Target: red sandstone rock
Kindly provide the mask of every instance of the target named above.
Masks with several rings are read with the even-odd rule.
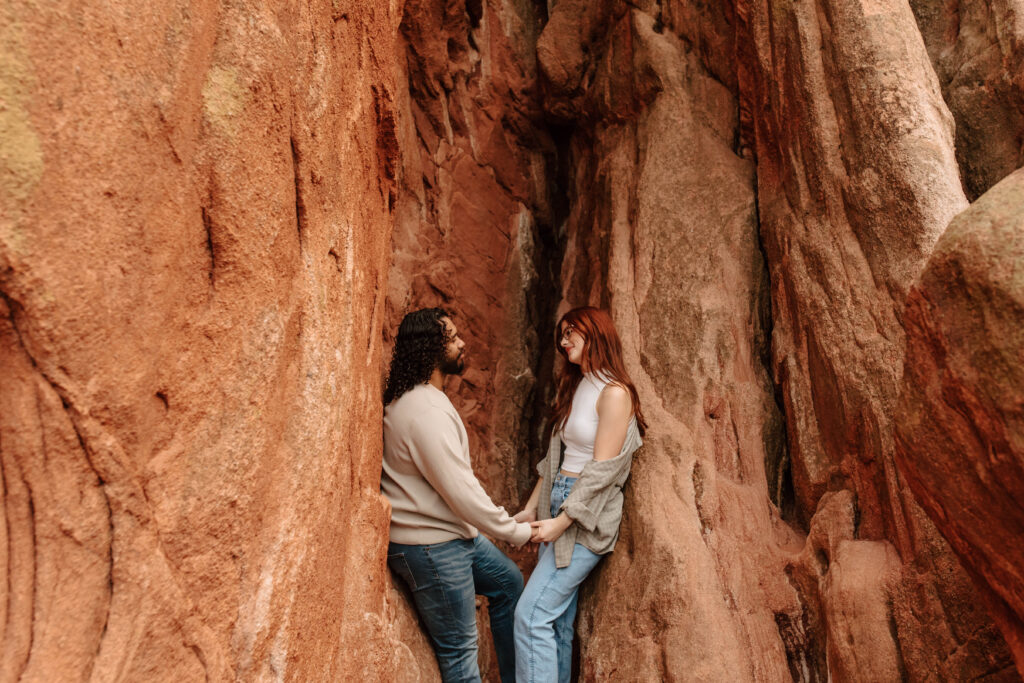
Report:
[[[949,225],[907,301],[907,353],[896,438],[898,459],[917,498],[967,566],[985,588],[991,608],[1013,650],[1018,667],[1024,669],[1024,508],[1024,280],[1024,171],[1018,171],[996,185]]]
[[[983,2],[976,0],[911,0],[910,4],[914,11],[943,92],[944,98],[956,120],[956,151],[967,195],[973,200],[1015,169],[1024,165],[1024,6],[1017,0],[992,0]]]
[[[891,418],[901,366],[899,303],[947,220],[963,206],[947,115],[909,11],[806,2],[771,13],[760,2],[739,5],[739,82],[745,101],[710,76],[726,67],[707,68],[713,52],[694,54],[653,16],[634,9],[578,49],[585,28],[566,29],[557,4],[539,44],[555,47],[539,54],[549,82],[552,114],[575,117],[582,131],[573,138],[569,241],[563,265],[564,306],[590,303],[609,306],[626,339],[627,358],[653,426],[629,487],[622,544],[593,579],[581,608],[581,670],[586,680],[636,676],[709,680],[821,680],[966,678],[990,674],[1012,677],[1005,645],[975,601],[973,587],[930,522],[915,505],[892,462]],[[776,378],[781,385],[796,495],[786,515],[811,527],[809,537],[784,522],[770,498],[785,505],[786,466],[771,385],[764,375],[768,328],[763,269],[765,255],[772,274],[771,336]],[[559,76],[581,51],[589,55],[582,90]],[[691,29],[708,46],[729,44],[710,29]],[[757,147],[757,178],[743,148],[747,139]],[[673,14],[705,17],[700,10],[679,2]],[[741,131],[736,109],[755,129]],[[761,230],[752,207],[755,181]]]
[[[434,659],[417,627],[396,617],[382,542],[388,511],[378,492],[380,440],[379,378],[385,285],[397,149],[394,136],[398,7],[384,3],[193,3],[6,5],[0,10],[3,154],[0,158],[0,458],[4,481],[4,624],[0,680],[315,680],[428,678]]]
[[[950,550],[910,495],[893,461],[893,420],[902,366],[902,309],[906,292],[950,218],[965,206],[954,155],[951,121],[909,7],[884,3],[851,3],[823,1],[793,3],[785,8],[759,1],[738,3],[742,27],[741,85],[756,141],[761,235],[772,279],[773,369],[784,399],[798,510],[811,515],[825,491],[846,489],[855,493],[858,538],[892,543],[902,564],[887,593],[864,584],[860,600],[891,603],[892,632],[878,634],[879,656],[891,650],[884,639],[895,639],[906,675],[913,679],[973,677],[1006,668],[1008,662],[1004,645],[978,606],[974,588],[950,556]]]
[[[893,459],[893,413],[901,382],[904,296],[950,218],[965,207],[956,162],[968,187],[985,187],[1012,168],[1020,84],[1019,13],[1014,2],[964,3],[962,36],[925,0],[906,6],[871,1],[557,2],[546,8],[531,2],[348,4],[148,5],[131,13],[83,4],[0,9],[0,217],[0,418],[6,611],[0,679],[437,680],[435,661],[412,610],[384,567],[388,510],[378,495],[381,329],[388,335],[407,307],[450,305],[469,344],[470,370],[448,388],[469,429],[476,469],[496,501],[514,508],[528,487],[552,357],[553,296],[612,309],[652,428],[634,469],[620,544],[585,587],[579,622],[585,680],[968,680],[1015,680],[1008,654],[947,544],[909,494]],[[1014,561],[1015,508],[959,461],[931,470],[907,445],[900,461],[923,504],[987,590],[982,593],[1019,654],[1021,629]],[[930,285],[911,297],[911,373],[934,382],[925,297],[945,289]],[[950,396],[904,394],[923,417],[906,432],[910,446],[956,438],[927,422],[950,412]],[[988,379],[958,375],[965,363],[942,370],[971,407]],[[972,413],[997,435],[1015,406]],[[975,492],[949,503],[946,473]],[[486,679],[496,675],[484,635],[481,663]],[[941,91],[957,120],[960,157]],[[963,327],[935,327],[959,340]]]
[[[682,40],[667,32],[657,33],[653,17],[634,10],[609,27],[607,36],[589,49],[595,64],[583,110],[607,116],[573,141],[573,203],[568,225],[569,243],[563,263],[563,307],[591,303],[609,306],[623,337],[627,361],[652,427],[628,485],[622,541],[586,587],[579,617],[583,680],[785,680],[790,670],[776,614],[799,616],[802,607],[783,570],[800,548],[802,540],[783,523],[769,501],[764,470],[767,452],[777,457],[781,443],[781,422],[764,365],[766,272],[757,242],[753,165],[732,148],[738,124],[735,94],[713,79]]]

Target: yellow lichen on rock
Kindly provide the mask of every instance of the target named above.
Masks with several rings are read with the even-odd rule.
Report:
[[[17,23],[3,20],[0,27],[0,196],[9,207],[11,203],[19,203],[27,198],[41,178],[43,170],[43,158],[41,142],[31,123],[28,105],[35,82],[35,77],[26,49],[23,31]]]
[[[239,118],[245,108],[247,93],[234,68],[223,66],[215,66],[210,70],[203,88],[203,107],[205,118],[218,133],[233,138],[239,130]]]

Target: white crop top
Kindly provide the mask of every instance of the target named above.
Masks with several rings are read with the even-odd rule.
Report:
[[[602,373],[589,372],[584,375],[575,391],[569,415],[562,429],[561,438],[566,447],[561,469],[573,473],[580,473],[586,464],[593,460],[598,421],[596,406],[601,392],[611,379]]]

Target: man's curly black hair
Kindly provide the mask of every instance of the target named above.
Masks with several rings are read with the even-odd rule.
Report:
[[[452,316],[441,308],[427,308],[408,313],[403,319],[399,327],[383,398],[384,406],[389,404],[417,385],[427,382],[434,369],[441,366],[445,358],[447,345],[449,341],[446,327],[443,322],[443,318]]]

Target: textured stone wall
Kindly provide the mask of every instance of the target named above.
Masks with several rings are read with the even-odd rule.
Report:
[[[622,546],[597,575],[581,613],[583,677],[596,680],[642,671],[697,680],[828,680],[1016,678],[1006,646],[943,537],[917,504],[894,464],[893,430],[903,351],[902,307],[908,289],[951,217],[966,206],[954,150],[953,125],[910,7],[837,3],[738,3],[732,8],[673,2],[637,8],[557,3],[539,43],[549,113],[573,123],[568,243],[562,269],[563,306],[593,303],[609,307],[626,337],[630,366],[654,426],[630,484]]]
[[[396,612],[380,540],[389,514],[379,492],[379,366],[398,149],[395,126],[399,7],[389,3],[273,2],[230,3],[172,1],[129,5],[93,2],[5,3],[0,12],[0,133],[5,141],[0,163],[0,459],[3,475],[1,680],[389,680],[432,656],[415,623]]]
[[[1024,668],[1024,564],[1020,540],[1024,531],[1024,408],[1021,389],[1024,384],[1024,230],[1024,171],[1017,171],[996,185],[953,221],[940,240],[909,297],[906,314],[908,342],[896,436],[898,460],[912,490],[963,561],[979,580],[988,606],[1005,633],[1019,668]]]
[[[440,306],[451,312],[466,344],[466,370],[462,376],[449,379],[446,390],[467,426],[474,469],[493,500],[513,513],[518,510],[536,436],[537,378],[545,359],[538,337],[547,338],[551,327],[552,275],[544,245],[553,239],[550,175],[555,159],[555,146],[543,122],[536,87],[536,41],[543,18],[532,2],[443,3],[407,0],[400,28],[400,48],[406,53],[400,66],[397,131],[402,157],[387,294],[384,336],[388,348],[403,314],[425,306]],[[478,606],[481,636],[480,665],[486,680],[498,680],[483,597]],[[499,541],[499,546],[527,568],[532,564],[531,548],[515,549]]]
[[[405,57],[398,132],[403,156],[387,302],[389,340],[405,312],[428,305],[449,308],[467,345],[467,371],[446,387],[469,429],[474,467],[494,498],[509,507],[519,505],[519,472],[525,473],[524,450],[529,438],[537,368],[541,354],[537,335],[550,328],[551,274],[544,248],[553,231],[549,176],[556,151],[542,119],[536,88],[536,40],[541,20],[531,2],[507,3],[450,4],[411,0],[405,6],[401,35]]]
[[[740,3],[740,27],[748,53],[741,61],[741,86],[756,140],[761,234],[772,278],[773,372],[786,406],[788,439],[798,506],[804,516],[825,513],[824,492],[848,490],[854,494],[856,542],[845,545],[844,561],[870,567],[879,542],[900,559],[886,586],[872,587],[859,578],[846,584],[860,605],[874,605],[878,657],[868,663],[830,629],[829,666],[855,679],[862,668],[888,662],[889,672],[912,678],[962,678],[989,674],[1007,665],[1005,649],[975,597],[975,590],[929,519],[922,513],[894,463],[893,422],[901,375],[904,340],[902,313],[907,291],[951,218],[966,206],[954,152],[954,126],[910,7],[899,3],[818,2],[796,2],[784,9],[771,2]],[[837,591],[837,557],[824,553],[828,573],[819,581],[826,596]]]
[[[972,201],[1015,169],[1024,165],[1024,4],[1019,0],[994,0],[990,2],[963,0],[944,2],[933,0],[910,0],[911,5],[941,87],[945,101],[956,121],[956,154],[965,191]]]
[[[788,669],[773,610],[799,618],[800,607],[788,585],[776,543],[800,545],[770,505],[764,469],[767,454],[782,449],[781,418],[762,359],[767,350],[767,271],[758,245],[753,163],[733,149],[738,125],[736,96],[702,66],[699,56],[672,32],[656,28],[656,17],[634,9],[604,19],[607,31],[582,47],[573,44],[571,22],[580,15],[560,4],[542,36],[544,73],[559,73],[577,52],[595,60],[582,66],[590,84],[581,90],[552,86],[553,111],[573,114],[578,127],[572,142],[572,203],[562,275],[564,308],[590,303],[610,308],[623,337],[627,361],[651,426],[628,488],[622,542],[590,584],[581,608],[581,672],[585,680],[671,679],[686,674],[692,680],[786,680]]]

